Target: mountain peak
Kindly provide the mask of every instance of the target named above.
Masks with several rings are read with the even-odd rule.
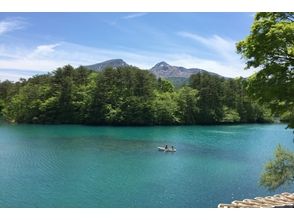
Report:
[[[107,68],[109,67],[113,68],[124,67],[129,66],[124,60],[120,59],[110,59],[112,60],[103,61],[105,62],[97,63],[92,65],[84,66],[87,68],[94,71],[102,71]]]
[[[161,67],[172,66],[170,65],[164,61],[162,61],[158,63],[154,66]]]
[[[112,59],[108,60],[101,63],[127,63],[122,59]]]
[[[173,66],[169,64],[164,61],[162,61],[158,63],[153,67],[150,70],[152,73],[159,77],[167,78],[172,77],[179,77],[188,78],[193,74],[198,74],[204,71],[204,70],[196,68],[189,68],[189,69],[182,67],[177,66]],[[209,73],[214,75],[216,74],[214,73]]]

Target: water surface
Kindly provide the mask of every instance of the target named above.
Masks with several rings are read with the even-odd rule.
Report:
[[[272,157],[275,146],[279,143],[294,151],[293,136],[292,130],[286,130],[284,125],[246,125],[224,126],[182,126],[160,127],[98,127],[71,125],[2,125],[0,127],[0,207],[215,207],[220,203],[227,203],[233,200],[262,196],[287,191],[294,191],[293,185],[284,187],[274,192],[269,192],[263,188],[259,187],[258,180],[263,168],[263,164]],[[177,153],[166,153],[157,151],[157,147],[167,144],[177,146]]]

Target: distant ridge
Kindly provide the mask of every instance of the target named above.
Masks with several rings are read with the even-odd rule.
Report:
[[[167,78],[188,78],[193,74],[197,74],[206,72],[207,73],[213,75],[220,76],[221,78],[221,75],[201,69],[195,68],[186,68],[177,66],[173,66],[163,61],[158,63],[150,69],[148,70],[152,73],[158,77]],[[103,62],[91,65],[85,66],[83,66],[87,68],[94,71],[102,71],[106,68],[110,67],[113,68],[124,67],[131,66],[124,61],[125,60],[119,59],[112,59]]]

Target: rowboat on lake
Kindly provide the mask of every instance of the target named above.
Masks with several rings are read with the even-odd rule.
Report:
[[[158,147],[159,152],[160,151],[169,152],[176,152],[176,148],[172,147],[173,148],[165,147]]]

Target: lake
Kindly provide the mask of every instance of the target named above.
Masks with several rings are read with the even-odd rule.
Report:
[[[286,191],[294,192],[294,185],[286,186],[274,192],[270,192],[259,186],[258,182],[264,163],[272,157],[275,146],[280,143],[290,149],[294,149],[293,139],[294,135],[284,124],[262,125],[198,126],[134,127],[102,127],[71,125],[15,125],[1,124],[0,129],[0,207],[216,207],[220,203],[229,203],[234,200],[264,196]],[[176,153],[159,152],[156,148],[165,144],[174,145],[177,149]]]

